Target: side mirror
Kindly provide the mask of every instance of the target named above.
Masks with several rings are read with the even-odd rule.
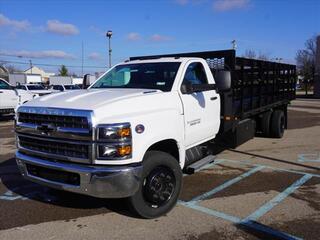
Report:
[[[87,89],[90,85],[90,74],[85,74],[83,78],[83,82],[82,87],[83,89]]]
[[[184,94],[191,94],[196,92],[200,92],[212,90],[216,90],[216,85],[214,84],[192,84],[189,82],[185,83],[187,84],[182,84],[181,88],[181,92]]]
[[[193,85],[189,82],[186,83],[181,85],[181,90],[182,94],[192,94],[194,92],[193,87]]]
[[[231,89],[231,73],[230,71],[222,70],[221,71],[217,71],[215,74],[215,80],[217,87],[218,90],[221,91],[226,91],[230,89]]]

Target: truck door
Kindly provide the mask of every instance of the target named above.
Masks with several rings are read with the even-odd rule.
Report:
[[[184,113],[185,135],[185,139],[186,147],[190,147],[198,144],[207,140],[214,138],[217,133],[219,129],[220,121],[220,100],[219,96],[215,90],[210,90],[208,91],[198,92],[190,94],[181,94],[181,98],[183,103]],[[204,65],[200,62],[191,62],[186,68],[182,84],[184,84],[188,82],[192,84],[208,84],[208,77]],[[211,75],[211,78],[209,83],[213,83],[213,79]],[[209,66],[207,70],[210,71]]]
[[[4,81],[0,80],[0,102],[1,108],[6,108],[4,109],[11,108],[15,108],[18,103],[18,97],[16,93],[11,87],[9,84]]]

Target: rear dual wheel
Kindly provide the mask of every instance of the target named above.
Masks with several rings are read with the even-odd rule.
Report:
[[[155,218],[165,214],[171,210],[175,205],[178,199],[180,193],[182,182],[182,172],[179,163],[174,157],[167,153],[158,151],[150,151],[146,153],[143,162],[143,175],[141,180],[139,189],[134,196],[129,198],[129,202],[134,211],[143,218]]]
[[[261,131],[263,136],[266,137],[282,138],[284,133],[285,127],[285,116],[283,111],[281,110],[276,110],[272,112],[271,111],[267,112],[264,113],[261,118]]]
[[[271,137],[278,138],[282,138],[284,133],[285,127],[285,116],[283,111],[281,110],[275,110],[272,115],[271,124]]]

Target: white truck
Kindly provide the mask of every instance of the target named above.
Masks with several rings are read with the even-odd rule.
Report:
[[[13,86],[19,85],[22,84],[41,84],[42,82],[42,78],[40,74],[34,74],[16,73],[12,73],[14,74],[9,74],[9,83]]]
[[[128,198],[129,202],[136,213],[145,218],[153,218],[163,215],[172,209],[177,202],[182,184],[182,172],[192,173],[198,168],[214,160],[213,147],[217,144],[234,147],[254,137],[257,132],[265,136],[282,137],[287,122],[286,113],[287,105],[295,96],[295,66],[236,57],[234,50],[176,54],[157,56],[134,57],[127,61],[116,65],[85,90],[59,93],[42,97],[18,108],[16,127],[18,149],[16,153],[16,160],[22,175],[27,179],[50,187],[101,198]]]
[[[83,83],[83,79],[81,78],[69,76],[51,76],[49,81],[50,83],[50,89],[54,92],[64,91],[73,90],[77,90],[81,88]],[[92,80],[91,84],[93,82]]]
[[[45,87],[41,84],[20,84],[16,86],[16,89],[19,89],[24,90],[30,93],[31,94],[37,94],[39,96],[47,95],[52,93],[52,90],[45,89]]]
[[[37,96],[38,95],[30,94],[26,91],[14,89],[16,88],[12,86],[8,83],[8,82],[3,79],[0,78],[0,115],[14,113],[14,112],[17,107],[18,106],[23,104]]]

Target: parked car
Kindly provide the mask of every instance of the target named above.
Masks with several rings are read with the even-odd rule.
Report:
[[[16,88],[19,89],[25,90],[29,92],[34,94],[38,94],[40,96],[46,95],[52,93],[52,91],[45,89],[45,87],[43,85],[39,84],[20,84],[22,85],[17,85]]]
[[[145,218],[153,218],[161,216],[171,210],[177,202],[182,186],[182,172],[191,173],[214,160],[213,151],[220,146],[234,148],[254,137],[256,132],[266,137],[281,138],[287,125],[287,106],[295,96],[296,66],[292,65],[237,57],[235,50],[173,54],[156,56],[134,57],[111,68],[87,89],[36,99],[18,108],[16,128],[18,147],[16,154],[17,163],[22,174],[27,179],[54,188],[102,198],[127,198],[135,212]]]
[[[37,97],[37,94],[30,94],[29,92],[22,90],[18,90],[14,88],[16,87],[11,86],[8,82],[3,79],[0,78],[0,115],[2,114],[6,114],[13,113],[17,107],[18,106],[23,104]]]
[[[55,92],[69,91],[76,90],[80,90],[80,87],[76,85],[70,84],[59,84],[57,85],[52,85],[49,89],[50,91]]]

